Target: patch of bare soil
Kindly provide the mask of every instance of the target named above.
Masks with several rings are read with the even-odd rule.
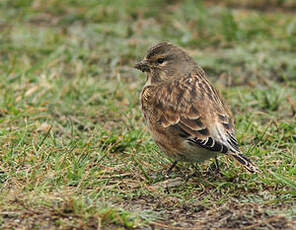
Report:
[[[291,230],[295,229],[296,223],[296,217],[290,219],[278,214],[271,214],[272,207],[255,203],[242,203],[238,200],[232,200],[221,205],[214,204],[210,207],[198,202],[188,202],[182,203],[179,198],[172,196],[165,197],[161,196],[157,197],[149,195],[128,200],[124,203],[117,204],[134,212],[141,212],[144,210],[151,210],[158,214],[155,220],[146,223],[135,229],[155,229],[162,230],[169,229],[173,230],[198,229],[236,229],[261,230],[280,229]],[[45,206],[34,207],[21,200],[17,200],[12,201],[15,205],[15,209],[4,210],[3,208],[0,213],[0,219],[3,221],[1,226],[4,229],[99,229],[113,229],[124,228],[124,226],[120,226],[111,223],[106,226],[98,221],[100,220],[95,216],[84,217],[74,212],[74,205],[71,200],[65,201],[55,207]],[[200,195],[201,198],[209,194],[202,193],[200,194],[193,194],[194,197]]]
[[[132,200],[126,200],[125,204],[122,203],[118,205],[135,212],[140,212],[144,210],[151,210],[154,212],[159,214],[156,220],[149,222],[150,229],[170,229],[174,230],[191,229],[242,229],[259,230],[280,229],[291,230],[296,229],[296,216],[294,219],[290,219],[278,213],[283,213],[291,207],[289,205],[275,206],[271,204],[267,204],[252,202],[242,202],[243,197],[237,198],[230,198],[227,202],[220,205],[216,202],[213,201],[209,206],[210,200],[221,198],[221,194],[217,194],[210,189],[205,189],[195,193],[191,195],[197,198],[195,202],[184,202],[181,197],[160,195],[158,196],[150,196],[136,197]],[[179,185],[177,178],[173,179],[169,179],[166,185],[164,181],[158,184],[163,187],[165,186],[172,191],[174,187]],[[150,189],[154,190],[157,189],[156,185],[152,185]],[[205,201],[208,196],[209,200],[206,205],[203,201]]]
[[[219,207],[220,206],[215,205],[211,207],[206,207],[200,204],[189,203],[180,207],[174,202],[174,198],[169,199],[161,199],[156,201],[151,199],[139,201],[137,202],[144,204],[142,208],[147,209],[151,208],[155,211],[160,213],[161,217],[157,220],[150,223],[151,229],[158,229],[162,230],[167,229],[177,230],[190,229],[240,229],[259,230],[280,229],[291,230],[295,229],[296,223],[296,218],[289,220],[285,217],[280,215],[270,214],[268,212],[268,207],[261,207],[255,203],[251,203],[229,202]],[[153,207],[147,207],[147,204],[158,204]]]
[[[15,208],[4,209],[0,210],[1,229],[66,229],[77,229],[75,230],[84,229],[97,229],[97,218],[93,217],[89,217],[87,221],[83,220],[83,217],[74,213],[74,204],[69,200],[62,202],[58,207],[42,206],[38,206],[34,207],[23,200],[19,199],[16,199],[10,203],[15,205]]]

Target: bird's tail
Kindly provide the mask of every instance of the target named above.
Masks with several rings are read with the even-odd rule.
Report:
[[[230,155],[237,161],[248,171],[251,173],[259,173],[260,171],[257,166],[256,166],[252,163],[248,157],[243,154],[239,152],[230,152]]]

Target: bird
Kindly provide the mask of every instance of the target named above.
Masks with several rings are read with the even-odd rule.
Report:
[[[146,81],[140,95],[140,106],[144,119],[152,137],[159,149],[168,156],[174,159],[174,161],[168,172],[172,170],[179,161],[195,163],[196,162],[200,163],[215,157],[217,166],[218,166],[217,155],[227,155],[232,157],[250,173],[254,173],[258,172],[257,166],[252,163],[250,159],[241,152],[235,134],[234,119],[229,107],[220,93],[209,81],[205,72],[183,49],[168,42],[160,42],[149,49],[143,59],[135,64],[134,68],[146,74]]]

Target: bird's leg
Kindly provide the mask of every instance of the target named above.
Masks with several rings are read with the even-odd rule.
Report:
[[[217,156],[215,158],[215,164],[216,170],[215,170],[217,174],[218,175],[222,177],[224,177],[224,175],[220,170],[220,168]]]
[[[167,172],[167,176],[169,176],[171,174],[172,170],[176,165],[177,164],[177,160],[175,160],[168,170]]]
[[[210,166],[208,170],[208,173],[221,176],[225,176],[221,173],[219,164],[217,156],[215,158],[215,162],[213,162]]]
[[[186,176],[186,177],[185,181],[188,182],[190,178],[197,176],[198,176],[199,172],[198,173],[198,169],[195,164],[192,164],[192,165],[194,168],[195,169],[193,173]]]
[[[173,168],[176,166],[177,162],[177,160],[175,160],[166,173],[165,177],[168,178],[171,173]],[[169,195],[170,193],[169,188],[167,184],[166,186],[166,191]]]
[[[221,174],[220,173],[220,169],[218,159],[216,155],[215,160],[215,164],[217,173]]]

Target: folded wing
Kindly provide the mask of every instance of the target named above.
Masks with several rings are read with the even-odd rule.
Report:
[[[145,107],[145,103],[153,104],[152,108],[154,109],[153,113],[157,115],[157,122],[165,128],[173,128],[177,135],[181,137],[185,140],[198,147],[204,148],[214,152],[218,152],[231,155],[249,171],[254,172],[253,165],[247,157],[240,153],[237,141],[235,137],[233,120],[229,109],[224,102],[218,91],[204,78],[196,74],[191,74],[183,78],[174,81],[169,84],[165,84],[157,86],[149,86],[144,89],[142,96],[142,106]]]

